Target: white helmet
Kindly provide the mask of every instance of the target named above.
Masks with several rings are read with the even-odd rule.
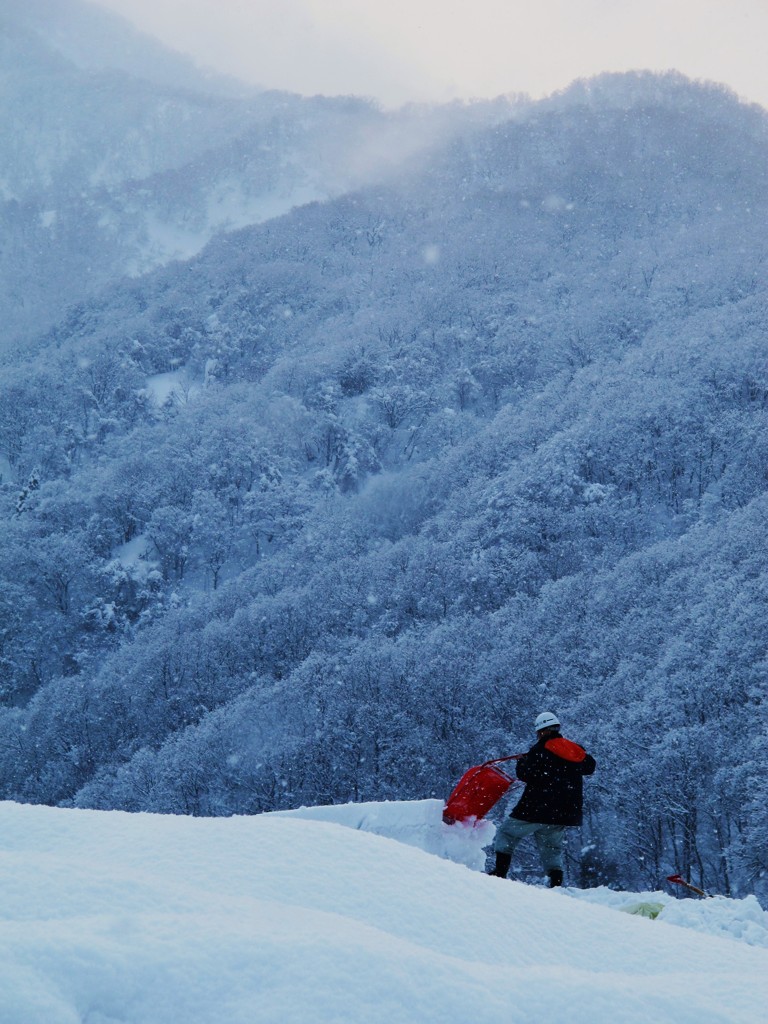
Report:
[[[550,712],[542,712],[537,717],[534,724],[535,731],[538,732],[544,729],[552,727],[557,727],[561,724],[556,716]]]

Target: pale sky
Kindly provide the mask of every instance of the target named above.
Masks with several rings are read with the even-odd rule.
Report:
[[[132,20],[138,27],[191,56],[200,64],[262,86],[310,94],[351,94],[372,97],[389,106],[415,101],[496,96],[509,93],[527,93],[536,98],[564,87],[576,78],[629,69],[677,70],[690,77],[725,83],[741,97],[768,107],[768,0],[94,0]]]

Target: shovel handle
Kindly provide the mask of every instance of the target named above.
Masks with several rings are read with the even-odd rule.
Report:
[[[667,876],[667,881],[676,884],[680,884],[697,894],[704,897],[709,895],[703,890],[686,881],[681,875],[677,874],[675,875]]]
[[[492,765],[519,759],[525,755],[523,754],[516,754],[494,759],[484,762],[481,767],[492,766]]]

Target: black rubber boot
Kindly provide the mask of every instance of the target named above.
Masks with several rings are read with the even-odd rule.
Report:
[[[562,886],[563,882],[563,871],[560,869],[552,869],[548,871],[549,881],[549,888]]]
[[[490,875],[505,878],[510,867],[512,858],[510,854],[500,852],[496,852],[496,857],[495,866],[491,872],[489,872]]]

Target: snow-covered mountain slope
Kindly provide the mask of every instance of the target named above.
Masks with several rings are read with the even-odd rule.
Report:
[[[207,75],[117,17],[79,0],[63,4],[45,0],[12,0],[0,9],[0,73],[4,101],[0,110],[0,223],[4,244],[0,252],[0,351],[53,323],[62,310],[116,280],[198,252],[215,232],[264,221],[312,199],[325,198],[379,175],[393,160],[424,147],[442,135],[446,118],[413,112],[409,116],[386,115],[364,100],[312,98],[257,91]],[[486,117],[485,105],[479,104],[478,116]]]
[[[88,32],[89,19],[100,14],[93,6],[78,3],[53,5],[35,0],[28,5],[6,4],[0,12],[0,70],[4,101],[0,110],[0,222],[4,242],[0,256],[0,314],[3,325],[0,347],[48,323],[61,309],[129,270],[129,262],[150,246],[142,245],[142,224],[154,216],[151,186],[143,191],[140,182],[184,167],[201,155],[230,142],[259,117],[253,102],[207,92],[205,75],[180,74],[174,82],[155,45],[132,35],[125,25],[126,52],[132,53],[136,69],[130,76],[120,64],[105,66],[110,53],[119,53],[120,20],[112,27],[110,47],[100,47],[101,36]],[[102,54],[102,66],[80,66],[70,48],[55,39],[79,40],[81,48]],[[115,212],[130,204],[131,230],[117,238]]]
[[[623,87],[607,109],[595,102],[490,129],[452,147],[418,172],[215,239],[201,254],[86,302],[39,342],[38,356],[4,367],[0,390],[0,451],[7,461],[0,489],[3,641],[2,796],[65,806],[225,815],[320,803],[436,796],[470,763],[519,748],[542,704],[556,709],[600,763],[581,864],[584,880],[652,888],[664,867],[698,871],[696,883],[736,895],[765,894],[762,740],[754,728],[765,692],[766,369],[765,232],[767,149],[754,114],[732,99],[727,132],[719,95],[666,78],[627,112]]]
[[[465,1024],[479,1020],[587,1024],[753,1024],[768,996],[768,950],[581,902],[569,895],[491,878],[394,840],[327,821],[277,815],[212,819],[56,809],[0,804],[0,853],[3,863],[0,903],[0,983],[3,1024],[115,1024],[252,1024],[262,1022]],[[383,804],[374,812],[396,834],[410,816],[409,805]],[[737,901],[709,901],[714,919]],[[328,813],[352,820],[357,812],[342,808]]]

